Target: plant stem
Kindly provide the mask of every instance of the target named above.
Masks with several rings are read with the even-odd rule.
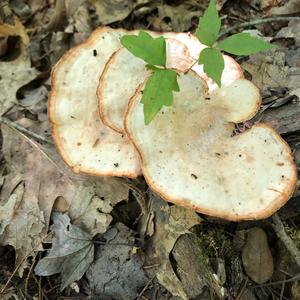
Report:
[[[266,23],[275,22],[281,22],[295,20],[299,20],[300,22],[300,17],[268,17],[270,18],[266,18],[254,20],[252,21],[246,22],[232,26],[220,33],[218,39],[223,38],[228,34],[231,32],[241,28],[245,28],[249,27]]]

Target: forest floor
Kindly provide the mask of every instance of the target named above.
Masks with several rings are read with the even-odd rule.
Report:
[[[13,0],[0,2],[0,105],[1,121],[0,186],[0,299],[235,299],[244,300],[267,299],[300,299],[300,184],[292,197],[273,217],[258,221],[231,222],[206,216],[165,202],[150,192],[143,178],[131,181],[114,178],[105,179],[73,174],[61,160],[53,143],[47,113],[48,94],[51,89],[50,71],[67,50],[83,42],[98,26],[129,29],[146,29],[156,31],[195,32],[199,18],[208,5],[208,0],[169,1],[165,0]],[[216,0],[225,34],[248,30],[279,46],[274,50],[244,57],[234,57],[243,67],[245,77],[258,86],[262,94],[262,107],[253,122],[267,122],[277,130],[291,147],[298,169],[300,165],[300,0]],[[50,248],[55,258],[37,266]],[[66,244],[68,252],[60,251]],[[282,18],[270,21],[265,18]],[[37,276],[43,271],[46,276]]]

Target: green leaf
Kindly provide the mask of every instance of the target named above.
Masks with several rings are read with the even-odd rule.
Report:
[[[153,65],[164,66],[166,65],[166,43],[164,37],[153,38],[147,33],[143,31],[140,31],[138,36],[134,35],[126,35],[121,38],[121,44],[129,51],[134,55],[142,59],[149,64]]]
[[[200,19],[198,27],[196,33],[196,35],[201,43],[208,46],[212,47],[213,45],[216,41],[220,30],[221,24],[221,20],[219,17],[218,12],[216,8],[215,1],[211,0],[209,5]]]
[[[217,44],[217,46],[219,49],[232,54],[239,55],[249,55],[254,54],[261,51],[269,50],[277,47],[275,46],[277,45],[273,45],[259,38],[251,36],[249,33],[239,33],[233,35],[229,37]]]
[[[199,64],[203,64],[204,66],[204,72],[212,79],[217,83],[220,88],[221,84],[221,78],[224,67],[224,61],[222,53],[217,49],[213,48],[206,48],[201,51],[199,58]]]
[[[172,70],[156,70],[148,79],[146,85],[144,89],[143,94],[141,101],[143,103],[144,119],[145,124],[148,125],[153,119],[163,106],[171,106],[173,103],[173,91],[179,91],[179,88],[177,80],[177,73]]]

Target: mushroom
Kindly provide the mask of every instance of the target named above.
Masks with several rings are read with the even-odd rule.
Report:
[[[52,125],[52,134],[55,142],[64,160],[76,173],[83,172],[91,175],[116,176],[123,176],[134,178],[141,174],[140,164],[137,152],[127,137],[125,133],[119,133],[106,126],[98,116],[98,105],[96,95],[96,91],[100,76],[111,56],[121,50],[120,38],[125,34],[132,33],[137,35],[136,31],[128,32],[124,30],[117,30],[103,27],[95,31],[86,42],[72,49],[63,56],[52,71],[52,88],[49,100],[49,118]],[[192,61],[187,53],[187,48],[177,40],[170,38],[168,44],[169,65],[179,65],[183,62],[187,65],[191,65]],[[113,79],[109,86],[119,92],[124,89],[122,82],[127,74],[121,73],[118,80]],[[138,69],[138,59],[136,66],[130,66]],[[146,69],[143,64],[143,72]]]
[[[130,97],[133,95],[137,87],[149,76],[150,72],[146,70],[144,61],[134,56],[126,48],[121,48],[113,54],[108,61],[100,78],[97,90],[97,95],[99,102],[99,110],[102,121],[111,128],[119,132],[124,133],[124,118]],[[162,34],[166,38],[167,50],[167,67],[182,72],[186,72],[191,68],[202,78],[207,82],[210,92],[217,88],[217,84],[204,73],[203,66],[197,64],[200,51],[207,47],[200,43],[196,37],[189,33],[174,33],[171,32]],[[235,80],[243,77],[243,72],[237,62],[232,58],[223,54],[225,66],[221,81],[225,86],[231,83]],[[160,34],[149,31],[147,32],[153,36],[156,36]]]
[[[146,69],[146,63],[132,54],[126,48],[121,48],[112,55],[106,64],[105,68],[100,78],[97,90],[97,95],[99,103],[99,110],[101,119],[106,125],[119,132],[124,133],[124,119],[129,99],[134,93],[137,87],[152,73]],[[167,60],[166,64],[167,68],[172,68],[177,69],[183,72],[187,71],[192,66],[193,62],[188,49],[184,44],[176,40],[176,35],[174,34],[170,35],[175,38],[166,38],[166,44]],[[148,31],[153,36],[159,35]]]
[[[92,175],[136,177],[141,174],[139,159],[136,151],[126,135],[118,133],[103,124],[98,115],[98,109],[96,91],[100,75],[104,68],[107,61],[113,53],[121,47],[120,39],[127,31],[105,28],[100,28],[92,33],[86,42],[72,49],[65,54],[54,68],[52,74],[52,88],[49,100],[49,118],[52,124],[52,134],[57,147],[63,159],[76,173],[81,172]]]
[[[125,120],[125,126],[126,132],[140,154],[143,174],[150,188],[166,200],[182,206],[188,207],[205,214],[231,220],[259,219],[268,217],[283,205],[289,198],[295,189],[297,177],[296,168],[289,147],[275,130],[264,124],[256,124],[250,129],[238,135],[232,135],[235,127],[234,123],[248,120],[258,111],[261,101],[258,89],[250,81],[243,79],[238,79],[226,86],[220,88],[209,94],[207,84],[195,72],[191,71],[178,77],[180,92],[174,94],[174,103],[172,107],[164,107],[147,127],[144,123],[143,106],[140,102],[144,84],[142,84],[130,101]]]

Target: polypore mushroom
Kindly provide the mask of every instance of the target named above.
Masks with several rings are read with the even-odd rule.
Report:
[[[296,185],[296,169],[289,147],[280,136],[270,127],[264,124],[257,124],[243,133],[233,136],[234,122],[240,122],[251,118],[258,110],[260,103],[260,97],[258,89],[250,82],[244,79],[237,80],[227,86],[222,87],[208,96],[206,83],[192,72],[178,76],[180,92],[174,94],[174,103],[172,107],[164,107],[147,127],[144,123],[143,106],[140,102],[143,84],[130,101],[125,122],[125,128],[128,135],[135,145],[141,157],[143,174],[150,188],[166,200],[195,210],[210,215],[230,220],[257,219],[268,217],[278,209],[289,199]]]
[[[52,124],[52,131],[54,140],[65,162],[76,172],[81,172],[93,175],[122,176],[134,178],[141,174],[139,159],[135,149],[125,134],[116,132],[104,124],[98,115],[98,105],[96,95],[96,91],[100,76],[111,56],[121,48],[120,39],[123,35],[129,33],[136,34],[137,32],[128,32],[124,30],[118,30],[107,28],[102,28],[95,31],[86,42],[76,47],[65,54],[54,68],[52,74],[52,88],[49,100],[49,117]],[[168,43],[167,52],[170,66],[191,65],[192,63],[185,46],[176,40],[170,39]],[[120,73],[120,77],[109,82],[109,86],[121,94],[124,87],[122,84],[128,74]],[[130,82],[134,82],[134,77],[129,76]],[[139,68],[138,63],[130,68]]]
[[[103,72],[100,78],[99,85],[97,89],[97,94],[99,101],[99,108],[101,119],[106,125],[119,132],[124,132],[124,118],[130,97],[133,95],[136,89],[145,79],[150,73],[145,66],[145,62],[133,55],[125,48],[121,48],[113,54],[107,63]],[[217,88],[217,84],[204,73],[203,66],[197,64],[200,51],[207,47],[200,43],[196,37],[189,33],[174,33],[170,32],[162,34],[166,38],[167,52],[167,68],[175,69],[182,72],[186,72],[191,68],[202,78],[207,82],[210,92]],[[232,58],[223,54],[225,65],[221,81],[225,86],[240,78],[243,78],[243,73],[238,63]],[[159,34],[149,31],[147,32],[153,36],[157,36]]]
[[[133,146],[128,139],[126,135],[119,134],[103,124],[98,115],[98,107],[96,95],[96,91],[100,75],[104,68],[107,61],[113,53],[121,47],[119,38],[127,32],[123,30],[115,30],[107,28],[102,28],[95,31],[86,42],[72,49],[63,56],[52,72],[52,88],[49,100],[49,115],[52,126],[52,132],[54,140],[65,162],[72,168],[74,172],[81,172],[93,175],[124,176],[132,178],[137,177],[140,173],[140,165],[137,153]]]
[[[97,94],[99,102],[99,110],[102,121],[108,126],[117,131],[123,133],[124,131],[124,119],[129,99],[134,93],[137,87],[152,73],[146,69],[146,63],[132,54],[126,48],[121,48],[113,54],[106,64],[105,68],[100,78],[97,90]],[[176,34],[172,33],[173,38],[166,38],[166,45],[167,59],[166,64],[167,68],[174,68],[184,72],[193,65],[193,60],[190,55],[188,48],[183,44],[176,40]],[[153,32],[148,31],[149,34],[154,35],[158,35]]]

